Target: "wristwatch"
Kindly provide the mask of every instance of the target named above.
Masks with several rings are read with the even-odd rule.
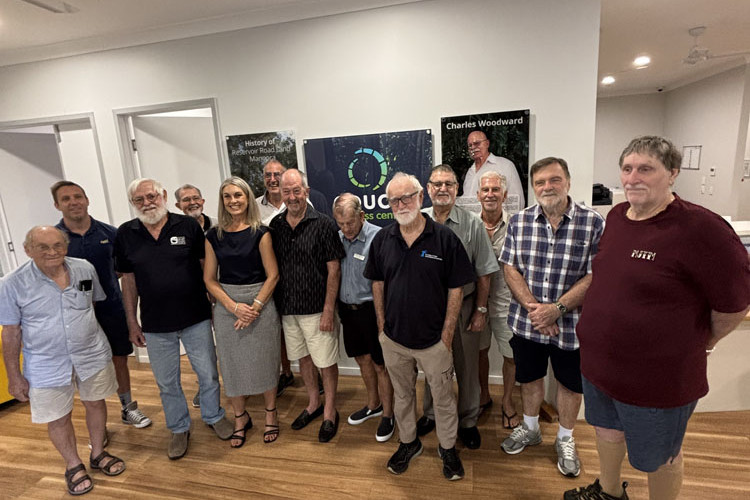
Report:
[[[568,308],[565,305],[558,301],[558,302],[555,303],[555,305],[562,315],[563,315],[568,312]]]
[[[483,314],[485,314],[488,312],[488,308],[483,306],[477,306],[477,311]]]

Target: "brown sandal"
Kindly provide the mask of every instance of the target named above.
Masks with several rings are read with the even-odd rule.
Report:
[[[70,495],[77,496],[85,494],[92,490],[93,486],[93,482],[87,473],[75,480],[73,479],[75,475],[81,471],[87,471],[83,463],[82,463],[74,467],[65,471],[65,476],[68,492]],[[90,483],[88,487],[79,491],[75,491],[75,488],[86,480]]]
[[[277,425],[269,424],[265,424],[265,427],[271,429],[265,431],[263,435],[263,440],[265,444],[269,444],[274,442],[278,439],[279,433],[279,426],[277,421]],[[269,413],[276,412],[277,408],[271,409],[265,409],[265,411]]]
[[[117,476],[124,472],[126,468],[123,460],[104,451],[96,458],[90,457],[90,466],[92,470],[98,470],[108,476]],[[112,468],[119,463],[123,464],[123,466],[120,470],[113,471]],[[108,458],[112,459],[104,465],[101,465],[101,462]]]

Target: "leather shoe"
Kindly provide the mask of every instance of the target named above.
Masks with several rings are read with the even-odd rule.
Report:
[[[190,433],[189,430],[181,433],[172,433],[171,439],[168,448],[168,456],[170,460],[176,460],[182,458],[187,452]]]
[[[226,417],[221,417],[223,418],[213,424],[209,424],[211,428],[215,431],[216,435],[222,440],[229,440],[234,432],[234,428],[233,424],[226,419]]]
[[[481,445],[481,437],[477,427],[473,426],[474,427],[463,428],[459,427],[457,433],[458,437],[462,442],[466,448],[471,449],[478,449]]]
[[[328,442],[336,435],[339,423],[339,414],[340,413],[336,412],[335,421],[328,420],[324,420],[320,428],[319,433],[319,442],[324,443]]]
[[[417,435],[421,437],[429,433],[435,429],[435,421],[431,419],[424,415],[417,421],[416,428],[417,426]]]
[[[292,430],[299,430],[303,428],[309,424],[313,420],[318,417],[322,415],[324,406],[321,404],[317,409],[310,413],[305,408],[300,414],[293,422],[291,426]]]

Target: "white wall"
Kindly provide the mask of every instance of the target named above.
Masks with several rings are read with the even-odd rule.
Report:
[[[666,97],[665,134],[680,146],[691,145],[701,145],[700,170],[683,170],[675,183],[675,191],[685,199],[703,206],[721,215],[738,216],[738,199],[742,173],[737,154],[739,145],[744,150],[746,131],[740,133],[746,73],[744,66],[734,69],[669,92]],[[716,174],[713,178],[708,174],[711,167],[716,167]],[[700,192],[705,176],[705,194]]]
[[[217,215],[218,199],[218,190],[222,180],[217,156],[213,125],[213,119],[209,117],[175,117],[140,116],[132,118],[137,144],[142,177],[155,178],[163,184],[168,194],[168,207],[172,212],[183,213],[175,207],[174,191],[180,186],[189,183],[199,187],[205,200],[204,212],[213,217]]]
[[[595,161],[593,178],[595,183],[600,183],[611,188],[620,188],[618,162],[620,154],[627,144],[635,137],[641,135],[662,135],[664,131],[665,109],[665,94],[659,93],[597,99],[596,113],[596,131],[594,157]]]
[[[23,248],[23,243],[27,230],[36,225],[55,225],[62,215],[54,208],[49,188],[53,184],[63,178],[63,174],[55,136],[50,134],[0,132],[0,193],[5,211],[18,265],[22,264],[29,260]]]

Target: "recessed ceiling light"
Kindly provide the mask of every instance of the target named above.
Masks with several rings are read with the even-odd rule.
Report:
[[[651,61],[650,57],[648,56],[643,55],[643,56],[636,57],[632,64],[638,68],[646,67]]]
[[[607,76],[606,76],[601,80],[601,84],[606,85],[610,85],[614,83],[615,82],[615,78],[613,76],[609,75]]]

